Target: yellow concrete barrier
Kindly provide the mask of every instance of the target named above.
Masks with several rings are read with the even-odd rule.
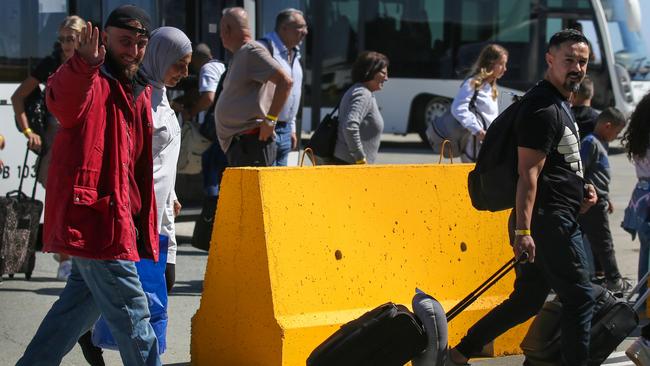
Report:
[[[383,303],[391,301],[409,306],[416,286],[439,298],[444,308],[449,309],[512,257],[506,234],[507,213],[487,213],[474,210],[467,195],[466,180],[471,165],[401,165],[397,166],[236,169],[227,170],[222,184],[212,245],[209,255],[200,307],[192,321],[191,357],[193,365],[237,365],[292,366],[303,365],[310,352],[342,324]],[[509,294],[514,276],[511,274],[450,323],[450,343],[454,345],[472,324]],[[518,327],[493,344],[494,355],[517,353],[526,328]]]

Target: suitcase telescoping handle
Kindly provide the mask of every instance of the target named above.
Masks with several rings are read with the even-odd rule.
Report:
[[[477,288],[446,313],[447,321],[449,322],[473,303],[486,291],[490,288],[514,268],[517,263],[520,263],[528,259],[528,254],[525,251],[516,258],[512,258]]]
[[[26,199],[27,195],[23,193],[22,189],[23,183],[25,176],[25,167],[27,167],[27,163],[30,150],[29,147],[27,147],[22,168],[20,171],[20,180],[18,189],[16,191],[12,191],[7,193],[7,197],[12,197],[10,196],[16,195],[19,200]],[[37,178],[40,170],[41,159],[37,159],[35,174],[36,178],[34,180],[34,184],[32,190],[31,199],[34,200],[35,196],[36,188],[38,180]],[[42,151],[45,149],[44,143],[41,147]]]

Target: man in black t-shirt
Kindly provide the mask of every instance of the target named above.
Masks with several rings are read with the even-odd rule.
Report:
[[[449,354],[452,364],[465,364],[470,357],[480,352],[483,346],[508,330],[537,314],[552,289],[558,294],[563,306],[561,325],[561,365],[579,366],[587,365],[589,345],[590,324],[594,302],[581,235],[577,222],[577,214],[597,202],[594,187],[584,184],[579,149],[578,128],[567,102],[569,95],[576,90],[585,75],[589,56],[589,43],[582,33],[575,30],[563,30],[552,36],[545,56],[548,68],[545,78],[529,91],[534,97],[525,99],[520,108],[515,126],[517,144],[519,178],[517,183],[516,206],[514,210],[515,233],[513,247],[516,257],[526,251],[529,261],[517,265],[514,289],[509,298],[476,323],[456,347]]]

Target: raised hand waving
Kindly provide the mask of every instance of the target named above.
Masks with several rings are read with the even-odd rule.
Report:
[[[104,61],[106,50],[104,45],[99,45],[99,30],[97,27],[93,27],[91,22],[87,22],[86,27],[81,31],[80,38],[80,45],[77,51],[82,58],[90,65],[98,65]]]

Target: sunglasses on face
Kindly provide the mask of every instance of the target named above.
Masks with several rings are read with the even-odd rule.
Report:
[[[70,36],[60,36],[57,38],[59,42],[63,44],[66,43],[71,43],[76,41],[76,37],[72,35],[68,35]]]

